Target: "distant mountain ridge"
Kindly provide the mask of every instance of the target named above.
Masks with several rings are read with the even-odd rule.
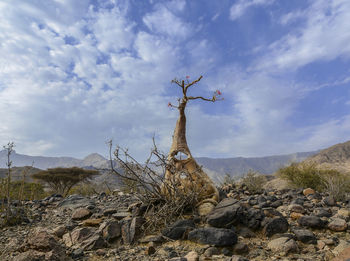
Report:
[[[81,167],[85,167],[92,166],[96,168],[109,168],[109,161],[101,155],[97,153],[93,153],[89,155],[83,159],[79,159],[71,157],[56,157],[34,156],[30,156],[22,154],[19,154],[14,151],[11,155],[11,159],[13,163],[12,165],[17,167],[24,166],[30,166],[33,164],[34,167],[41,169],[53,168],[58,167],[74,167],[72,166]],[[0,152],[0,168],[6,168],[6,162],[7,158],[5,149]]]
[[[304,160],[308,157],[318,153],[317,152],[305,152],[281,155],[263,157],[243,158],[245,157],[227,158],[212,158],[202,157],[196,158],[197,162],[201,165],[212,179],[216,182],[220,182],[226,174],[230,174],[232,176],[240,176],[250,170],[253,170],[263,174],[272,174],[281,167],[285,166],[292,162],[299,162]],[[34,162],[34,167],[41,169],[60,167],[72,167],[74,166],[87,168],[108,169],[110,166],[110,162],[100,154],[96,153],[92,153],[83,159],[79,159],[71,157],[55,157],[31,156],[20,154],[13,152],[11,158],[13,162],[13,166],[30,166]],[[6,151],[0,151],[0,168],[6,168]]]
[[[262,174],[272,174],[280,168],[285,166],[293,162],[300,162],[313,155],[319,151],[314,151],[312,152],[302,152],[283,155],[278,155],[272,156],[244,158],[245,157],[227,158],[208,158],[204,157],[196,158],[197,162],[202,165],[210,177],[216,182],[221,182],[223,177],[227,174],[234,176],[240,176],[246,173],[250,170],[256,171]]]

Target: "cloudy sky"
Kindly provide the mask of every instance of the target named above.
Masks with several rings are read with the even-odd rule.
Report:
[[[128,0],[73,1],[69,0],[1,0],[0,5],[0,144],[15,141],[17,152],[32,155],[83,157],[94,151],[107,156],[108,149],[105,142],[112,138],[114,143],[128,148],[135,157],[142,161],[149,152],[154,134],[159,147],[165,152],[170,148],[172,132],[177,118],[177,110],[166,107],[169,101],[175,103],[181,90],[170,83],[173,78],[183,79],[189,75],[191,80],[203,75],[201,82],[191,90],[193,95],[199,94],[209,98],[216,89],[222,90],[224,101],[211,103],[195,100],[187,106],[188,130],[188,142],[193,155],[213,157],[262,156],[316,150],[350,139],[350,0],[344,0],[219,0],[171,0]]]

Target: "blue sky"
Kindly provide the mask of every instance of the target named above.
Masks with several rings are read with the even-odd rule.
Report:
[[[222,0],[218,1],[200,0],[147,1],[131,0],[81,1],[59,0],[52,1],[40,0],[2,0],[0,6],[0,143],[15,141],[17,152],[31,155],[68,156],[83,157],[94,151],[107,156],[108,149],[105,142],[112,138],[114,143],[128,148],[135,157],[142,160],[148,155],[154,134],[159,147],[166,152],[170,148],[172,132],[177,118],[177,110],[167,108],[168,101],[175,103],[180,90],[169,82],[174,78],[183,78],[188,75],[193,79],[203,75],[202,81],[191,92],[209,97],[217,88],[223,92],[224,101],[213,103],[194,101],[188,105],[188,142],[193,155],[213,157],[262,156],[315,150],[349,140],[350,124],[350,0],[302,0],[294,1],[272,0]]]

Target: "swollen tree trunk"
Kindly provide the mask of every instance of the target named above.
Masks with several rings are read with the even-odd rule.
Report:
[[[186,135],[186,119],[185,110],[188,100],[200,99],[208,101],[215,101],[215,97],[213,95],[213,99],[207,99],[200,97],[187,97],[187,88],[200,80],[201,76],[198,80],[186,85],[182,82],[176,82],[181,88],[182,86],[184,97],[179,101],[179,106],[175,107],[179,110],[179,117],[176,123],[172,141],[172,145],[168,156],[168,160],[174,169],[168,169],[165,174],[165,183],[178,184],[178,188],[182,190],[186,193],[195,192],[197,193],[197,201],[198,205],[206,202],[210,202],[215,205],[219,199],[219,194],[213,182],[197,163],[193,157],[187,144]],[[169,187],[164,186],[165,193],[169,193]],[[179,157],[179,154],[185,157],[183,158]]]

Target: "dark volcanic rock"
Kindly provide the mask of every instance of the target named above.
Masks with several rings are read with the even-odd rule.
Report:
[[[305,229],[297,229],[293,230],[293,232],[296,236],[296,238],[300,241],[304,243],[311,244],[315,244],[317,243],[317,239],[313,232],[310,231]]]
[[[181,220],[177,221],[169,227],[165,229],[162,233],[165,236],[174,240],[181,239],[183,239],[189,231],[193,230],[195,228],[195,224],[193,220]]]
[[[325,222],[318,217],[316,216],[303,216],[298,219],[298,223],[302,226],[313,228],[321,228],[325,227]]]
[[[190,232],[188,236],[188,239],[202,244],[208,244],[218,246],[230,246],[234,245],[237,241],[237,236],[235,232],[233,230],[220,228],[215,228],[207,227],[209,228],[204,228],[196,229]]]
[[[275,234],[279,233],[283,233],[288,231],[289,225],[288,221],[283,217],[276,217],[274,218],[266,218],[266,220],[264,220],[264,224],[263,233],[264,235],[270,237]]]
[[[332,213],[330,209],[326,208],[315,208],[313,212],[316,216],[321,217],[331,217],[332,215]]]
[[[238,200],[231,198],[226,198],[217,205],[214,209],[211,214],[208,215],[207,219],[207,223],[214,227],[223,228],[228,228],[242,219],[243,210],[239,203],[237,205]]]

